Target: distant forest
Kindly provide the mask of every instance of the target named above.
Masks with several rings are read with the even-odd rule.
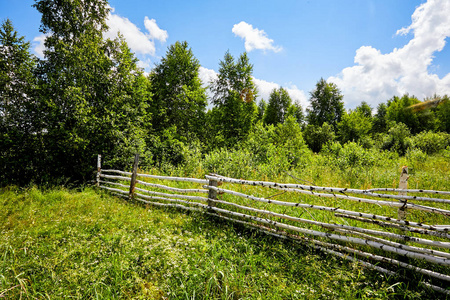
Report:
[[[158,168],[169,172],[175,168],[200,161],[208,155],[216,157],[216,163],[224,161],[229,153],[249,153],[255,156],[255,164],[267,163],[279,155],[285,160],[280,170],[295,167],[302,157],[323,151],[336,152],[347,144],[362,151],[389,151],[400,156],[414,150],[428,155],[442,151],[448,151],[450,146],[450,102],[447,95],[430,95],[429,99],[420,100],[410,95],[396,95],[375,107],[371,107],[363,98],[355,109],[344,109],[343,95],[335,84],[319,79],[309,98],[310,106],[304,108],[291,99],[285,88],[274,89],[268,99],[256,101],[258,92],[252,77],[253,67],[246,52],[234,58],[228,51],[219,63],[218,77],[210,83],[202,83],[199,77],[200,64],[187,42],[181,41],[169,46],[165,55],[147,77],[137,65],[137,59],[121,35],[112,40],[103,38],[109,9],[107,0],[75,1],[62,1],[40,0],[33,5],[42,15],[40,31],[46,35],[44,59],[39,59],[30,53],[30,43],[15,30],[11,20],[5,20],[0,26],[0,185],[17,184],[81,183],[92,179],[97,155],[102,154],[105,167],[130,168],[135,152],[141,155],[140,168]],[[204,172],[215,170],[212,166]]]

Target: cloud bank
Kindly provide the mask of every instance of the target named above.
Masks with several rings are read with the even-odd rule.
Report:
[[[396,35],[405,35],[413,32],[413,37],[406,45],[399,49],[395,48],[392,52],[385,54],[370,46],[363,46],[358,49],[354,58],[355,66],[345,68],[339,75],[328,78],[328,81],[336,83],[343,93],[346,106],[351,108],[356,106],[362,101],[367,101],[374,106],[389,99],[393,96],[408,93],[421,99],[431,96],[435,93],[442,95],[450,93],[450,73],[442,78],[429,72],[429,68],[432,64],[434,58],[433,54],[442,50],[446,43],[445,39],[450,36],[450,1],[444,0],[430,0],[416,8],[412,16],[412,22],[410,26],[398,30]]]
[[[235,35],[240,37],[245,40],[245,48],[247,52],[254,50],[261,50],[265,51],[267,50],[277,52],[281,51],[282,47],[273,45],[274,41],[268,38],[267,34],[262,30],[255,28],[251,25],[243,21],[233,26],[232,31]]]

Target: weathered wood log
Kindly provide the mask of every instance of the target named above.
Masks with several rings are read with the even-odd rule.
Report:
[[[242,193],[215,187],[209,186],[205,186],[205,188],[216,189],[218,192],[230,194],[244,198],[280,205],[295,206],[299,206],[301,205],[296,203],[290,202],[285,202],[281,201],[273,200],[251,196]],[[401,203],[395,202],[381,201],[363,198],[359,198],[340,195],[332,194],[323,194],[315,193],[314,196],[323,197],[327,197],[342,198],[359,202],[368,203],[387,206],[394,207],[400,207],[404,205]],[[450,211],[413,204],[406,204],[407,207],[430,212],[438,213],[450,216]],[[290,190],[305,193],[303,192],[309,193],[301,190],[294,189]]]
[[[115,182],[107,181],[100,180],[100,183],[108,184],[111,185],[123,187],[128,189],[129,187],[130,186],[119,183]]]
[[[123,175],[127,175],[131,176],[132,174],[131,172],[127,172],[118,170],[106,169],[102,170],[103,173],[115,173]]]
[[[359,232],[341,228],[337,228],[333,230],[346,235],[352,235],[364,238],[365,239],[377,242],[382,244],[391,246],[410,251],[429,255],[435,257],[442,257],[450,259],[450,253],[432,249],[413,246],[408,245],[384,239],[364,233]]]
[[[135,188],[136,186],[137,174],[139,159],[139,155],[140,154],[136,153],[134,161],[133,167],[130,184],[129,194],[129,198],[132,199],[134,198]]]
[[[114,179],[127,181],[131,181],[131,178],[129,177],[119,176],[111,175],[101,174],[100,177],[103,178]]]
[[[379,236],[386,237],[399,240],[404,241],[414,242],[419,244],[450,249],[450,243],[446,242],[435,241],[414,237],[407,236],[393,233],[380,231],[352,226],[339,224],[333,224],[295,217],[289,215],[272,212],[273,211],[259,209],[237,204],[221,200],[210,199],[210,201],[224,204],[232,206],[240,209],[254,212],[284,219],[297,222],[320,226],[324,228],[335,230],[336,229],[343,229],[351,231],[356,232]],[[448,257],[450,258],[450,253]]]
[[[382,227],[388,227],[396,229],[403,230],[415,233],[434,236],[444,238],[450,239],[450,235],[446,233],[422,229],[420,228],[416,228],[404,225],[401,225],[389,223],[377,220],[370,219],[353,216],[345,214],[335,213],[335,216],[338,217],[350,219],[362,222],[374,224],[378,225]]]
[[[208,200],[208,198],[196,196],[192,196],[182,195],[172,194],[157,192],[146,190],[147,189],[136,188],[136,190],[142,192],[146,193],[150,195],[155,195],[169,197],[179,198],[192,200],[197,201],[203,201],[207,202]]]
[[[99,187],[113,192],[128,194],[128,192],[120,189],[112,188],[104,186],[101,186]]]
[[[391,199],[404,199],[421,201],[425,201],[446,203],[450,203],[450,200],[446,199],[424,197],[410,196],[406,196],[393,195],[385,194],[373,193],[368,190],[364,190],[347,188],[338,188],[328,187],[312,186],[297,184],[277,183],[273,182],[257,181],[253,181],[229,178],[217,175],[207,175],[206,178],[208,179],[215,178],[220,181],[224,182],[249,185],[256,186],[263,186],[271,188],[276,188],[282,190],[288,190],[300,192],[300,191],[304,191],[305,194],[318,195],[317,192],[327,192],[331,193],[336,196],[340,194],[345,195],[349,193],[366,195],[371,197]]]
[[[217,192],[215,189],[211,188],[209,188],[208,198],[211,199],[209,200],[208,201],[208,206],[215,206],[215,202],[211,200],[217,200]],[[218,181],[212,178],[210,179],[209,180],[208,187],[217,187],[218,185]]]
[[[440,191],[434,190],[414,189],[405,189],[407,190],[402,189],[392,188],[371,188],[373,189],[368,189],[365,191],[370,192],[378,191],[393,192],[397,192],[404,191],[408,193],[423,193],[427,194],[446,195],[450,195],[450,191]]]
[[[302,228],[254,216],[242,213],[235,212],[215,207],[208,207],[208,208],[217,212],[252,220],[265,224],[281,228],[298,232],[309,235],[327,238],[337,241],[370,246],[374,248],[412,258],[420,259],[437,264],[446,266],[450,266],[450,259],[437,257],[419,253],[405,250],[369,240],[325,232]]]
[[[290,234],[286,232],[281,232],[271,228],[256,224],[223,216],[219,216],[222,218],[234,222],[255,228],[256,229],[265,233],[276,237],[285,239],[288,238],[296,242],[302,243],[304,245],[308,246],[312,246],[320,250],[323,248],[318,248],[314,246],[329,248],[334,248],[358,255],[364,257],[375,260],[380,261],[394,265],[398,265],[402,267],[407,268],[426,275],[437,278],[441,280],[450,281],[450,276],[425,269],[421,268],[389,258],[365,252],[358,250],[345,246],[325,242],[316,240],[311,238],[297,235]],[[441,288],[438,287],[439,292]],[[341,255],[338,256],[342,257]]]
[[[450,230],[445,227],[440,228],[420,223],[408,221],[399,220],[389,217],[346,210],[341,209],[332,207],[320,206],[309,204],[294,202],[289,202],[274,200],[258,197],[251,196],[244,194],[232,191],[230,191],[230,194],[247,198],[253,200],[266,203],[272,203],[278,205],[307,208],[318,210],[328,211],[336,213],[344,213],[350,215],[362,217],[382,220],[391,222],[403,225],[415,226],[420,228],[424,228],[429,230],[433,230],[447,232]],[[224,193],[227,193],[228,190],[212,187],[211,188]]]
[[[405,196],[407,196],[407,192],[403,191],[399,191],[398,195],[402,196],[402,199],[400,199],[400,203],[404,204],[398,209],[398,219],[403,220],[407,219],[406,218],[407,206],[407,200]],[[408,167],[406,166],[405,165],[402,169],[399,182],[399,190],[403,190],[407,189],[408,186],[407,181],[409,177],[408,174]]]
[[[139,184],[155,188],[158,188],[176,192],[181,193],[208,193],[209,191],[205,189],[184,189],[176,188],[158,184],[150,183],[138,180],[136,182]]]
[[[208,182],[209,181],[204,179],[190,178],[176,177],[162,176],[156,175],[142,174],[138,174],[139,177],[143,177],[156,179],[163,180],[175,181],[184,182],[189,182],[203,184],[207,184]]]
[[[98,154],[97,163],[97,169],[96,182],[96,186],[98,187],[100,186],[100,182],[101,166],[101,156],[102,155]]]

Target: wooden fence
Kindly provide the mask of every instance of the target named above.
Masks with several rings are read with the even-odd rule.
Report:
[[[202,212],[258,229],[276,237],[287,238],[348,260],[356,261],[365,266],[390,275],[403,276],[409,272],[417,272],[424,275],[423,285],[440,292],[450,294],[449,286],[450,278],[450,209],[450,191],[407,189],[408,171],[407,167],[403,167],[399,180],[399,188],[374,188],[365,190],[348,188],[323,187],[293,183],[282,183],[236,179],[214,174],[207,175],[204,179],[159,176],[138,173],[139,155],[136,156],[132,172],[101,169],[101,158],[99,154],[97,173],[97,186],[121,196],[156,206],[174,207]]]

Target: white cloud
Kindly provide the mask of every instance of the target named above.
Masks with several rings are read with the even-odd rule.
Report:
[[[45,47],[44,43],[47,36],[48,35],[42,34],[33,39],[33,43],[34,47],[33,49],[38,58],[44,59],[44,53]]]
[[[154,42],[133,23],[127,18],[121,17],[116,14],[110,14],[107,21],[107,25],[109,26],[109,30],[105,33],[105,37],[113,39],[117,36],[118,32],[119,32],[123,35],[129,46],[132,51],[138,54],[151,55],[155,55],[155,47]]]
[[[160,29],[158,25],[157,24],[155,19],[149,19],[146,15],[144,22],[145,27],[148,31],[149,33],[147,36],[152,40],[158,40],[163,43],[167,41],[168,35],[167,31],[165,30]]]
[[[397,31],[397,35],[405,35],[413,31],[413,37],[406,45],[399,49],[395,48],[392,52],[385,54],[370,46],[363,46],[358,49],[354,58],[355,66],[344,68],[339,75],[328,78],[328,81],[336,83],[342,91],[347,107],[354,107],[362,101],[367,101],[375,107],[379,102],[384,102],[393,96],[407,93],[414,95],[420,99],[431,96],[435,93],[442,94],[450,94],[450,73],[441,79],[436,74],[430,73],[429,68],[432,64],[435,52],[441,51],[446,44],[445,39],[450,36],[450,1],[444,0],[429,0],[417,8],[413,14],[411,25]]]
[[[114,14],[114,9],[112,9],[107,20],[107,25],[109,26],[109,30],[105,34],[105,38],[109,38],[114,39],[119,32],[123,35],[129,46],[132,51],[137,54],[154,56],[156,51],[155,40],[157,40],[163,43],[167,41],[168,35],[167,31],[163,30],[159,27],[154,19],[150,19],[146,16],[144,20],[144,25],[147,31],[146,33],[144,32],[127,18]]]
[[[270,94],[273,89],[277,89],[281,87],[279,84],[255,78],[253,80],[258,90],[258,95],[260,99],[264,99],[267,103],[271,95]],[[305,110],[308,105],[308,101],[306,95],[304,91],[299,89],[294,85],[287,87],[283,87],[288,93],[291,98],[293,102],[298,102]]]
[[[217,79],[218,74],[213,70],[202,67],[200,67],[199,70],[199,78],[200,78],[202,82],[204,87],[205,87],[209,86],[210,82]]]
[[[233,26],[232,31],[235,35],[240,37],[245,40],[245,49],[249,52],[256,49],[259,50],[272,50],[270,51],[278,52],[282,50],[282,47],[276,46],[273,45],[273,40],[268,38],[267,34],[262,30],[255,28],[250,24],[243,21]]]

